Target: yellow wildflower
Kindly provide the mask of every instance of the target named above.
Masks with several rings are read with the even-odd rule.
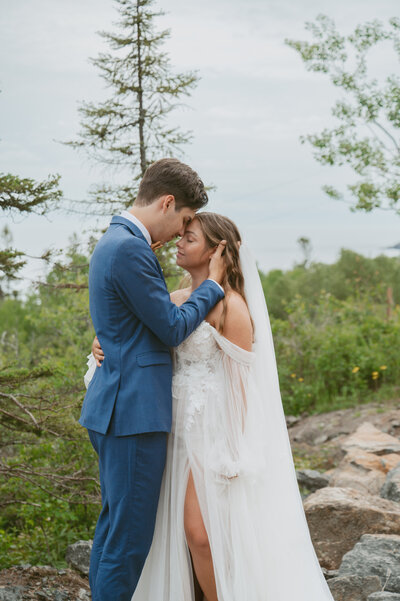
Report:
[[[352,373],[356,373],[358,372],[360,368],[357,366],[355,366],[354,368],[353,366]]]
[[[387,369],[387,366],[385,365],[381,365],[379,369],[382,371]]]
[[[374,371],[373,373],[372,371],[372,379],[375,380],[379,378],[379,373],[378,371]]]
[[[301,377],[299,378],[298,379],[299,382],[303,382],[304,380],[305,379]]]
[[[297,377],[296,376],[295,372],[294,374],[293,372],[290,377],[293,378]]]

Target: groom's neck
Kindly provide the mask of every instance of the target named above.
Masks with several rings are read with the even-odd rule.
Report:
[[[151,205],[143,206],[137,206],[133,205],[127,210],[143,224],[149,232],[153,241],[152,229],[153,219],[152,220],[153,209]]]

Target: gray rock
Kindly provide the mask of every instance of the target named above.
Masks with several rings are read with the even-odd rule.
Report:
[[[299,485],[304,487],[310,491],[313,492],[324,487],[328,486],[330,478],[326,475],[316,470],[308,469],[303,469],[301,470],[296,470],[297,481]]]
[[[377,592],[370,594],[367,600],[368,601],[400,601],[400,594],[388,592],[386,591],[379,591],[381,592]]]
[[[347,488],[337,488],[329,486],[318,490],[307,497],[304,502],[304,508],[313,543],[321,566],[330,569],[338,569],[345,553],[351,551],[362,535],[369,533],[379,533],[400,535],[400,504],[377,496],[369,495]]]
[[[68,546],[66,553],[66,560],[71,566],[79,571],[87,577],[89,573],[90,555],[92,547],[92,540],[86,541],[80,540],[73,544]]]
[[[388,472],[386,479],[381,489],[380,493],[381,497],[388,499],[393,501],[400,502],[400,466],[397,466]]]
[[[0,601],[23,601],[23,595],[26,590],[24,587],[18,586],[0,586]]]
[[[300,417],[291,415],[287,415],[286,417],[285,415],[287,429],[293,426],[300,421]]]
[[[325,578],[325,580],[328,580],[338,576],[338,570],[329,570],[323,567],[321,569],[323,574]]]
[[[345,439],[342,443],[342,449],[346,451],[352,448],[356,448],[379,455],[383,455],[391,453],[400,453],[400,442],[397,438],[383,432],[377,428],[370,422],[364,422],[359,426],[355,432]]]
[[[336,577],[329,580],[327,582],[335,601],[367,601],[369,595],[381,589],[381,585],[379,577],[375,576],[361,576],[353,574],[345,577]]]
[[[380,590],[397,593],[400,593],[400,535],[372,534],[364,534],[356,544],[353,549],[344,555],[339,570],[339,576],[350,576],[354,574],[361,576],[374,575],[379,577],[381,583]]]
[[[55,590],[53,594],[53,601],[70,601],[70,595],[69,593],[65,591]]]

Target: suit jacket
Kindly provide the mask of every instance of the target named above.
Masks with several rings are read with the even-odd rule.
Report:
[[[115,434],[120,436],[157,431],[170,431],[172,415],[172,361],[169,347],[177,346],[203,321],[209,311],[223,296],[223,292],[215,282],[207,280],[198,287],[180,308],[171,302],[160,264],[138,227],[124,217],[113,217],[109,227],[96,246],[90,262],[89,275],[90,312],[95,330],[105,355],[102,366],[96,369],[85,396],[79,423],[87,428],[105,435],[113,415]]]

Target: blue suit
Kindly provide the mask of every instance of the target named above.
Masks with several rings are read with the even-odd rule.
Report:
[[[202,322],[209,311],[224,296],[220,287],[210,280],[203,282],[180,308],[172,303],[157,259],[138,227],[123,217],[113,217],[109,228],[97,244],[90,262],[89,277],[90,311],[95,330],[105,355],[101,368],[97,368],[88,388],[83,404],[80,424],[88,429],[90,440],[99,457],[100,478],[102,493],[102,510],[96,527],[89,575],[93,601],[130,601],[136,586],[151,544],[166,451],[166,434],[171,428],[172,403],[171,394],[172,364],[169,347],[178,345]]]

